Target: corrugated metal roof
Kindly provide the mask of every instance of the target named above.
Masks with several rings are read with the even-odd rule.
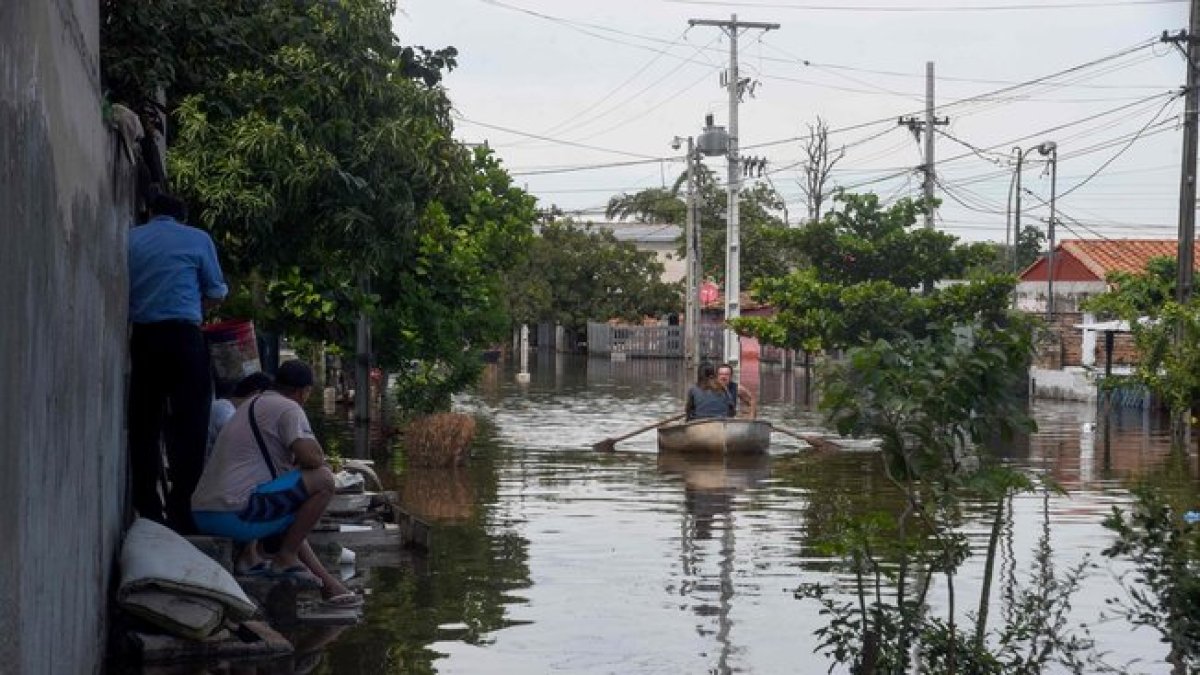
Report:
[[[595,222],[590,225],[595,228],[611,231],[618,240],[639,243],[672,243],[678,240],[682,233],[682,227],[674,224],[623,222]]]

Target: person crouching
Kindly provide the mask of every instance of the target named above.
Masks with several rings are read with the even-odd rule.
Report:
[[[302,406],[313,390],[313,372],[307,364],[293,360],[280,365],[272,388],[239,407],[217,437],[216,444],[192,498],[192,516],[201,533],[230,538],[243,545],[235,567],[239,573],[292,578],[302,586],[319,587],[327,603],[355,607],[363,602],[320,564],[306,538],[326,510],[335,490],[334,478]],[[272,561],[263,561],[258,544],[261,539],[282,535],[280,546]]]

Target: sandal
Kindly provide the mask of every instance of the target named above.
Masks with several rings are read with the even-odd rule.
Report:
[[[276,570],[272,569],[270,573],[271,578],[288,579],[294,581],[300,588],[321,588],[323,585],[319,578],[314,575],[304,564],[300,563],[284,569]]]
[[[235,566],[235,574],[238,576],[248,576],[253,577],[266,576],[270,576],[271,572],[271,566],[270,561],[263,560],[249,567],[241,567]]]
[[[335,608],[357,608],[362,606],[364,601],[362,596],[352,591],[348,591],[343,593],[338,594],[322,599],[321,603],[326,607]]]

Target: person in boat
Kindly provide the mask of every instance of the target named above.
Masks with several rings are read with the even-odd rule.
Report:
[[[243,545],[235,567],[239,573],[289,578],[303,586],[320,588],[326,603],[337,606],[359,606],[363,600],[328,572],[316,557],[306,537],[324,513],[335,492],[335,479],[302,406],[313,391],[314,379],[310,366],[294,359],[280,365],[271,389],[238,408],[218,437],[216,446],[192,497],[193,518],[201,533],[230,538]],[[265,562],[260,555],[258,541],[281,536],[282,540],[272,562]]]
[[[751,419],[756,418],[756,403],[753,395],[746,387],[741,387],[732,380],[733,374],[733,367],[727,363],[722,363],[717,368],[717,379],[727,391],[727,399],[729,407],[729,417],[738,417],[740,412],[744,412]],[[739,412],[739,403],[744,406]]]
[[[688,389],[685,410],[687,420],[721,418],[730,417],[730,408],[728,400],[728,391],[718,380],[716,368],[710,363],[703,363],[698,367],[697,383]]]

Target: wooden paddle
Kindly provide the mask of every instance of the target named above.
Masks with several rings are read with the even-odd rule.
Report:
[[[607,438],[592,445],[592,450],[598,452],[610,452],[615,450],[615,444],[618,442],[653,429],[673,421],[681,419],[685,417],[685,413],[681,413],[643,427],[636,430],[620,436],[612,438]]]
[[[809,445],[815,450],[819,451],[840,450],[843,449],[836,443],[818,435],[812,434],[804,434],[786,429],[771,423],[772,430],[802,441]]]

